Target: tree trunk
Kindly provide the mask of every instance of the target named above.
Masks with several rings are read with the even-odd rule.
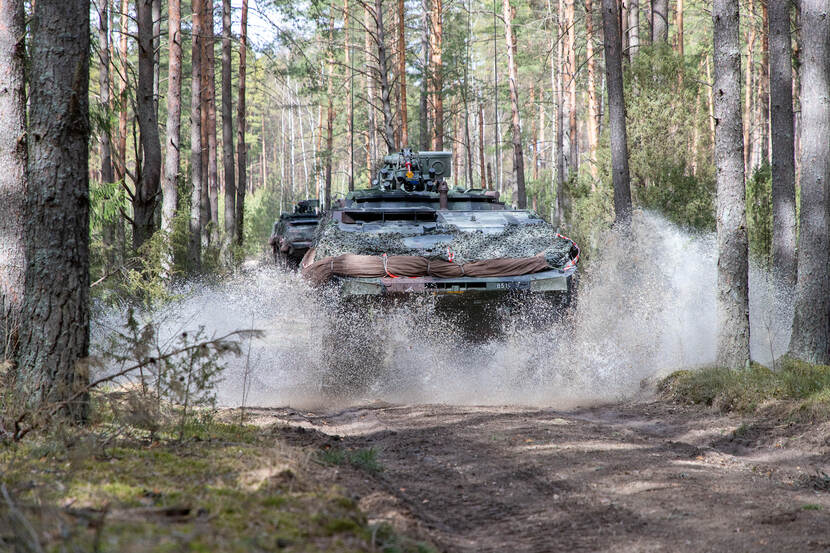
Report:
[[[429,96],[429,81],[430,58],[429,49],[430,48],[429,17],[430,11],[429,0],[422,0],[423,12],[422,21],[423,31],[422,29],[421,45],[423,58],[421,61],[423,69],[422,71],[420,95],[419,128],[420,135],[419,146],[420,150],[424,151],[429,150],[430,140],[429,117]]]
[[[207,181],[209,194],[210,234],[210,240],[215,243],[218,239],[219,235],[218,202],[219,191],[218,180],[218,172],[216,118],[216,93],[214,37],[214,5],[213,0],[206,0],[205,18],[203,25],[205,36],[205,50],[207,54],[205,65],[207,72],[206,104],[207,116],[207,150],[208,156]]]
[[[431,101],[432,109],[432,150],[437,151],[442,151],[444,147],[443,112],[443,72],[442,67],[443,33],[443,0],[431,0],[430,69],[430,74],[432,86],[432,97]]]
[[[565,161],[564,134],[564,91],[565,65],[563,40],[557,40],[556,81],[555,91],[556,95],[556,171],[557,175],[556,190],[556,225],[560,227],[564,226],[564,189],[566,165]],[[559,0],[558,21],[559,25],[559,36],[564,37],[567,21],[564,17],[564,0]],[[551,64],[554,65],[554,59],[551,55]]]
[[[129,104],[128,97],[128,47],[129,25],[129,0],[121,0],[120,30],[119,45],[120,71],[119,96],[118,138],[116,146],[116,155],[115,172],[116,180],[125,181],[127,172],[126,164],[127,128],[128,108]]]
[[[88,101],[89,64],[89,0],[64,0],[60,2],[37,2],[32,25],[29,130],[29,176],[25,226],[27,262],[23,311],[20,333],[19,378],[21,393],[35,404],[67,401],[65,412],[76,420],[85,420],[88,409],[88,394],[83,391],[89,380],[88,370],[82,362],[89,354],[89,208],[88,141],[90,131]]]
[[[654,45],[660,42],[668,43],[668,0],[651,0],[651,40]]]
[[[98,5],[99,21],[99,59],[100,63],[99,74],[100,103],[108,118],[112,107],[110,97],[111,76],[110,71],[110,48],[111,44],[109,30],[110,0],[105,0]],[[101,160],[101,182],[106,183],[111,183],[115,181],[112,156],[111,133],[109,127],[105,126],[101,131],[99,139]],[[116,225],[121,221],[103,220],[102,230],[104,250],[105,272],[112,271],[116,263],[115,253],[116,237]]]
[[[752,124],[753,104],[755,100],[753,82],[753,66],[754,46],[756,35],[754,21],[754,0],[749,0],[748,5],[748,20],[746,40],[747,46],[747,62],[745,70],[743,130],[744,152],[744,170],[746,175],[751,175],[752,171],[755,166],[752,156],[753,145],[752,136]]]
[[[202,220],[201,216],[203,180],[202,158],[201,105],[201,42],[200,37],[202,33],[202,0],[192,0],[192,33],[191,64],[192,68],[191,85],[191,201],[190,211],[188,259],[191,270],[200,270],[201,266],[202,230]]]
[[[154,82],[154,68],[152,0],[136,0],[138,31],[138,82],[136,104],[143,158],[140,180],[133,197],[133,247],[136,251],[152,236],[156,229],[155,213],[160,193],[161,151],[153,90]]]
[[[173,220],[176,214],[178,202],[178,182],[180,167],[181,100],[182,55],[181,6],[180,0],[169,0],[168,7],[168,30],[169,52],[166,136],[166,144],[165,167],[163,185],[162,229],[169,234],[173,229]]]
[[[245,141],[246,123],[246,94],[245,83],[246,77],[247,31],[248,0],[242,0],[242,6],[239,53],[240,58],[239,67],[239,84],[237,122],[237,168],[238,176],[236,194],[236,239],[239,246],[243,244],[244,232],[244,203],[247,184],[246,178],[247,164],[247,149]]]
[[[383,19],[383,4],[382,0],[375,0],[375,6],[376,34],[378,57],[379,79],[382,109],[384,120],[384,128],[383,137],[386,144],[387,153],[391,153],[395,148],[391,103],[390,99],[391,95],[391,87],[389,83],[388,58],[385,41],[385,31]]]
[[[521,132],[521,124],[519,108],[518,83],[517,69],[515,60],[516,50],[515,38],[513,34],[512,23],[512,11],[509,0],[503,0],[503,12],[508,60],[509,83],[512,114],[511,125],[513,148],[513,162],[516,181],[516,187],[518,207],[524,210],[527,206],[527,198],[525,188],[524,161]]]
[[[574,176],[578,175],[579,169],[578,133],[577,116],[576,71],[577,71],[576,58],[576,46],[575,41],[576,27],[575,10],[574,8],[575,0],[567,0],[566,4],[568,25],[567,29],[568,79],[568,89],[569,93],[568,100],[569,132],[569,138],[570,142],[569,151],[569,173]]]
[[[400,88],[399,93],[401,129],[401,135],[400,148],[408,147],[409,143],[407,105],[406,78],[406,51],[405,28],[405,5],[404,0],[398,0],[398,75]]]
[[[27,150],[25,78],[25,20],[23,0],[3,2],[0,6],[0,82],[4,83],[0,91],[0,161],[0,197],[4,199],[0,207],[0,362],[5,359],[12,360],[17,357],[18,329],[22,321],[21,312],[23,307],[26,263],[26,246],[24,228],[26,220],[24,214],[27,191]],[[100,16],[106,22],[106,10]],[[102,138],[102,152],[105,147]],[[110,164],[110,183],[112,177]]]
[[[331,207],[332,176],[333,132],[334,115],[333,100],[333,95],[334,47],[333,43],[334,29],[334,15],[332,11],[329,17],[329,24],[327,62],[327,97],[328,101],[327,114],[326,141],[325,164],[325,183],[324,208],[327,212]]]
[[[830,141],[830,78],[827,61],[830,57],[830,13],[830,3],[826,0],[801,0],[801,38],[803,46],[801,76],[802,135],[801,202],[798,253],[798,269],[793,330],[789,348],[792,355],[807,362],[819,364],[830,364],[830,273],[830,244],[827,237],[830,232],[830,157],[827,152],[827,146]]]
[[[349,88],[349,97],[347,101],[347,135],[346,139],[349,153],[348,168],[348,191],[354,191],[354,73],[352,53],[349,0],[344,0],[344,24],[345,34],[344,41],[346,66],[349,72],[348,76]],[[298,113],[298,119],[300,127],[301,144],[302,142],[302,116]],[[305,165],[305,160],[304,145],[303,146],[303,162]]]
[[[372,51],[372,40],[371,29],[373,28],[371,10],[367,2],[365,6],[364,19],[365,34],[364,35],[364,47],[366,62],[367,111],[369,148],[367,152],[369,169],[371,173],[371,166],[377,159],[377,140],[376,136],[377,128],[375,117],[375,112],[374,81],[376,77],[376,72],[379,72],[378,64],[374,62]]]
[[[677,42],[677,52],[681,59],[684,55],[684,0],[677,0],[676,11]]]
[[[772,270],[786,290],[792,290],[796,283],[797,268],[796,259],[796,223],[794,129],[792,82],[792,59],[790,27],[790,0],[781,0],[770,4],[769,9],[770,62],[769,73],[770,77],[772,169]]]
[[[616,0],[602,0],[603,12],[604,47],[608,96],[610,137],[612,161],[612,178],[614,194],[615,223],[628,226],[631,216],[631,201],[624,100],[622,66],[621,39],[618,10]]]
[[[639,15],[640,11],[639,6],[639,0],[629,0],[628,19],[628,37],[629,47],[628,52],[629,58],[632,62],[637,54],[640,46],[639,29]]]
[[[748,275],[748,248],[746,227],[742,124],[741,119],[741,78],[739,32],[739,0],[714,0],[712,13],[714,24],[714,63],[715,157],[717,188],[718,269],[717,286],[718,337],[717,360],[719,365],[729,368],[743,368],[749,360]]]
[[[531,111],[531,138],[532,160],[532,177],[535,182],[538,178],[539,142],[537,120]],[[535,86],[531,82],[530,91],[530,106],[532,110],[536,107]],[[541,103],[541,97],[544,92],[540,90],[540,105]]]
[[[758,123],[759,133],[760,160],[769,162],[770,156],[769,126],[770,122],[769,89],[770,85],[769,72],[769,18],[767,2],[761,1],[762,16],[761,35],[761,59],[758,101],[760,108],[758,114],[759,119]]]
[[[152,28],[153,32],[153,97],[155,116],[156,120],[159,120],[160,79],[160,57],[161,35],[161,0],[152,0],[151,11],[153,24]]]
[[[597,152],[599,137],[599,110],[596,89],[596,69],[593,43],[594,37],[592,0],[585,0],[587,34],[586,39],[586,49],[588,76],[588,83],[587,87],[588,97],[588,138],[590,161],[590,173],[592,177],[592,188],[595,188],[595,182],[598,176]],[[620,43],[620,52],[622,52],[622,44]]]
[[[479,97],[478,106],[479,140],[479,160],[481,176],[481,188],[485,189],[489,189],[486,176],[484,142],[484,124],[483,103]]]
[[[231,7],[231,0],[223,0],[222,61],[222,116],[223,150],[223,167],[225,188],[224,225],[227,241],[232,241],[236,231],[235,203],[236,197],[236,187],[234,165],[233,125],[232,116],[232,82]]]

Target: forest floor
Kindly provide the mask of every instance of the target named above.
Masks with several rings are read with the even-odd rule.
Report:
[[[653,399],[564,410],[523,407],[367,404],[336,409],[255,408],[246,410],[244,426],[238,410],[222,410],[211,420],[190,425],[182,442],[170,427],[150,434],[119,419],[103,419],[84,429],[61,428],[0,448],[0,551],[203,552],[312,551],[328,552],[369,551],[378,553],[604,551],[738,552],[830,551],[830,422],[809,422],[768,408],[752,415],[723,414],[715,409]]]
[[[533,408],[374,404],[333,411],[309,412],[286,408],[252,410],[252,421],[295,446],[320,450],[330,478],[345,488],[371,522],[386,522],[400,532],[423,539],[442,551],[463,552],[621,551],[726,552],[830,551],[830,423],[798,422],[787,417],[726,415],[710,408],[678,406],[658,400],[563,410]]]

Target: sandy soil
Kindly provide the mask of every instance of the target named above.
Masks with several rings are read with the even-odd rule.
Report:
[[[468,407],[437,405],[369,405],[328,412],[312,412],[290,409],[254,410],[259,423],[276,423],[276,434],[291,442],[311,447],[375,448],[384,471],[374,474],[344,466],[324,469],[354,495],[372,519],[389,521],[399,529],[426,539],[442,551],[479,552],[605,551],[740,552],[830,551],[830,425],[802,425],[766,419],[743,419],[699,409],[670,406],[656,401],[566,410],[511,407]]]

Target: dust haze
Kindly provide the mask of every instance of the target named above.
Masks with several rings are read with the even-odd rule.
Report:
[[[384,369],[359,401],[381,400],[398,403],[507,404],[565,407],[580,403],[619,400],[642,393],[645,382],[675,369],[700,367],[715,361],[716,327],[716,244],[714,234],[690,234],[652,213],[638,213],[629,237],[606,233],[588,269],[582,267],[575,303],[563,317],[554,317],[532,302],[512,314],[501,338],[474,345],[463,340],[451,317],[438,316],[428,298],[406,307],[391,308],[361,331],[381,344]],[[328,403],[320,389],[327,370],[322,349],[328,324],[357,324],[353,321],[329,320],[336,297],[332,290],[309,287],[299,275],[262,263],[217,286],[191,282],[178,291],[183,297],[156,314],[162,337],[203,326],[209,336],[253,327],[265,331],[265,336],[242,344],[243,356],[229,358],[217,399],[222,406],[239,406],[247,373],[247,406],[313,406]],[[791,310],[786,298],[777,298],[771,277],[759,268],[750,269],[752,359],[767,365],[786,351]],[[93,340],[100,339],[122,314],[108,311],[94,328]]]

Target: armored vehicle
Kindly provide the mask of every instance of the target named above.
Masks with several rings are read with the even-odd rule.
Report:
[[[370,189],[356,190],[338,202],[322,220],[312,245],[302,262],[303,276],[315,283],[332,285],[338,293],[341,316],[350,317],[350,322],[337,322],[332,329],[331,346],[340,350],[327,361],[354,384],[356,379],[365,385],[377,374],[367,369],[376,340],[358,329],[360,321],[371,317],[386,305],[415,300],[434,302],[436,310],[449,314],[459,330],[471,342],[483,341],[500,332],[513,309],[540,299],[538,310],[550,315],[560,313],[571,301],[579,250],[575,244],[532,211],[509,207],[499,200],[498,192],[479,189],[449,188],[446,181],[451,175],[451,152],[415,152],[404,150],[385,156]]]
[[[269,243],[272,249],[273,258],[276,263],[296,266],[309,249],[316,229],[320,220],[318,200],[303,200],[296,204],[292,213],[281,213],[279,220],[275,221]]]

